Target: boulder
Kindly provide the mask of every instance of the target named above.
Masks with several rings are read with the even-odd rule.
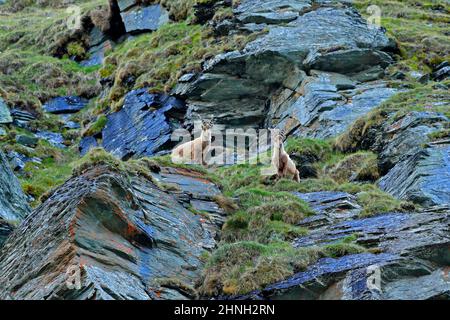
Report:
[[[81,110],[87,105],[89,101],[83,98],[78,97],[74,96],[68,96],[64,97],[58,97],[53,99],[49,101],[43,105],[43,109],[47,112],[55,114],[60,114],[75,113]]]
[[[9,165],[9,163],[5,155],[0,150],[0,218],[6,221],[20,221],[28,215],[30,211],[30,208],[27,202],[27,199],[22,190],[19,182],[13,173]]]
[[[107,123],[102,133],[103,139],[103,147],[118,157],[123,159],[127,159],[133,156],[150,156],[160,151],[163,147],[172,145],[171,138],[172,131],[179,125],[180,120],[176,120],[183,118],[185,111],[185,106],[183,102],[173,97],[159,94],[149,94],[147,89],[140,89],[129,92],[126,96],[123,108],[119,111],[108,116]]]
[[[2,98],[0,96],[0,124],[8,124],[13,122],[13,120],[11,116],[10,111],[8,107]]]
[[[22,110],[16,109],[16,108],[11,110],[11,115],[13,118],[14,125],[24,128],[26,128],[28,123],[31,121],[35,120],[36,118],[34,115],[29,112]]]
[[[381,189],[400,199],[410,200],[425,206],[446,205],[450,204],[450,145],[448,141],[441,144],[433,144],[423,149],[419,148],[411,154],[407,154],[400,158],[399,162],[380,180],[379,185]]]
[[[33,212],[33,216],[27,219],[9,238],[0,252],[0,299],[60,299],[95,300],[128,299],[139,300],[162,299],[188,299],[197,297],[192,288],[199,278],[204,263],[201,256],[215,246],[214,233],[217,228],[205,219],[186,209],[187,204],[179,191],[169,192],[159,188],[149,178],[113,171],[101,166],[88,169],[78,176],[73,177],[51,194],[47,201]]]

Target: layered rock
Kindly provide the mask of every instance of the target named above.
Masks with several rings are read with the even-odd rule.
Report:
[[[147,89],[141,89],[130,92],[126,95],[123,108],[118,112],[109,115],[106,126],[102,132],[103,142],[103,147],[110,152],[120,158],[125,159],[135,156],[148,156],[153,155],[159,151],[163,146],[171,145],[171,135],[174,129],[180,126],[180,122],[184,115],[185,111],[185,106],[183,102],[173,97],[157,94],[149,94]]]
[[[438,144],[432,145],[427,148],[418,150],[413,154],[402,157],[398,163],[381,179],[379,184],[381,189],[390,193],[398,198],[412,201],[427,206],[450,205],[450,145],[447,140],[447,144]]]
[[[357,203],[355,196],[344,192],[322,191],[324,192],[302,193],[293,193],[304,201],[306,201],[316,214],[303,220],[298,224],[301,226],[311,228],[316,228],[325,226],[346,220],[358,217],[358,215],[362,210],[361,206]]]
[[[10,111],[3,99],[0,96],[0,125],[3,124],[8,124],[13,122],[13,120],[11,116]]]
[[[115,172],[105,167],[90,168],[80,175],[71,179],[55,191],[46,202],[37,208],[10,237],[0,253],[0,299],[186,299],[195,297],[195,291],[191,289],[198,278],[203,265],[202,254],[215,247],[215,226],[202,216],[198,216],[185,208],[190,206],[189,195],[181,191],[169,192],[159,188],[147,177]],[[211,183],[192,174],[186,177],[179,172],[169,171],[168,175],[178,175],[177,181],[182,181],[186,188],[196,190],[206,198],[209,190],[217,190]],[[196,180],[195,187],[189,188],[189,182]],[[165,175],[163,168],[161,175]]]
[[[161,25],[166,24],[169,20],[169,13],[159,4],[152,5],[143,7],[137,6],[133,6],[129,8],[125,6],[121,7],[121,16],[127,33],[136,33],[154,31],[158,29]],[[125,2],[123,1],[119,1],[119,6]],[[136,4],[139,1],[131,1]],[[129,3],[130,1],[124,1]]]
[[[311,69],[349,74],[361,79],[361,73],[376,69],[378,74],[392,61],[386,51],[392,50],[392,44],[380,29],[368,27],[365,21],[352,9],[337,6],[331,7],[312,6],[309,1],[242,1],[235,11],[236,19],[240,21],[242,30],[255,32],[267,29],[268,33],[249,43],[242,52],[232,52],[219,55],[206,63],[202,74],[182,77],[175,93],[186,98],[189,104],[188,121],[193,121],[214,114],[217,122],[231,126],[259,126],[263,124],[268,110],[267,100],[282,91],[281,99],[291,93],[295,95],[295,91]]]
[[[262,290],[239,298],[248,299],[306,299],[359,300],[404,299],[420,300],[425,299],[448,299],[450,295],[450,279],[448,275],[450,259],[450,210],[442,213],[427,213],[423,212],[415,214],[395,213],[368,218],[351,220],[323,225],[304,237],[299,238],[292,243],[297,248],[315,245],[333,244],[350,237],[357,237],[357,243],[380,253],[367,253],[353,254],[337,258],[325,258],[320,260],[305,271],[300,272],[285,280],[268,286]]]
[[[2,247],[5,241],[15,227],[15,225],[21,221],[29,214],[31,210],[28,204],[27,199],[22,190],[19,182],[11,170],[8,160],[0,149],[0,247]]]

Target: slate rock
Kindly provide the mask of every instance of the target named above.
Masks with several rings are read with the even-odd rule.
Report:
[[[78,112],[84,108],[88,104],[88,100],[79,97],[73,96],[68,96],[64,97],[58,97],[51,100],[46,103],[42,108],[47,112],[55,114],[59,114],[74,113]]]
[[[20,171],[24,169],[26,164],[26,163],[31,162],[38,164],[42,164],[42,159],[36,157],[30,158],[20,153],[13,151],[9,151],[6,155],[9,161],[11,167],[13,171]]]
[[[20,221],[28,215],[31,211],[27,201],[27,199],[23,192],[19,182],[13,173],[9,165],[9,163],[5,155],[0,150],[0,218],[1,218],[7,221]]]
[[[355,85],[353,89],[340,90],[337,88],[351,88],[353,82],[348,78],[342,75],[336,76],[335,74],[314,72],[315,76],[307,80],[299,90],[303,93],[299,98],[297,93],[293,92],[279,104],[273,104],[269,113],[268,123],[275,123],[277,127],[297,136],[325,139],[337,136],[342,133],[357,119],[380,105],[398,91],[387,87],[385,82],[378,81]]]
[[[79,151],[81,156],[83,156],[89,152],[91,150],[89,149],[95,148],[99,146],[96,138],[91,136],[89,137],[83,137],[80,142],[79,147]]]
[[[336,258],[324,258],[308,268],[282,281],[267,286],[263,289],[244,296],[232,298],[245,299],[289,299],[300,300],[304,299],[349,300],[425,299],[438,298],[447,298],[449,294],[448,266],[450,262],[449,246],[450,210],[444,213],[432,214],[424,213],[410,214],[402,213],[386,214],[370,218],[345,221],[312,231],[309,235],[297,239],[293,244],[297,247],[334,243],[350,236],[357,236],[357,242],[369,248],[377,248],[383,252],[378,254],[368,253],[354,254]]]
[[[442,81],[450,77],[450,66],[445,66],[433,73],[432,73],[431,77],[436,81]]]
[[[380,180],[379,185],[381,189],[400,199],[409,200],[427,206],[450,204],[450,145],[448,144],[430,146],[424,149],[419,149],[412,155],[406,155]]]
[[[268,107],[267,102],[271,100],[275,94],[286,89],[293,90],[292,95],[298,99],[301,93],[296,91],[305,77],[305,72],[312,68],[330,72],[335,71],[353,76],[360,72],[364,73],[370,70],[384,71],[385,67],[392,62],[392,58],[385,52],[392,49],[392,43],[380,29],[370,29],[358,13],[348,8],[338,8],[338,6],[320,6],[309,12],[311,1],[242,1],[234,13],[238,19],[253,21],[241,27],[250,32],[262,31],[261,26],[268,29],[268,33],[261,35],[255,40],[247,44],[244,50],[220,54],[204,63],[203,72],[187,82],[181,81],[173,92],[187,100],[189,108],[187,122],[190,123],[213,114],[218,123],[233,127],[243,126],[248,127],[272,126],[273,122],[272,113],[277,113],[273,106]],[[356,84],[350,79],[342,86],[342,76],[333,89],[324,88],[324,110],[319,102],[313,107],[323,111],[336,107],[334,100],[342,99],[335,89],[351,88]],[[293,18],[292,12],[299,16],[291,22],[278,24],[277,20],[267,21],[268,16]],[[261,114],[268,114],[269,119],[262,118]],[[330,81],[328,85],[333,86]],[[292,114],[296,111],[290,110]]]
[[[158,29],[161,25],[166,24],[169,20],[169,14],[161,5],[157,4],[144,7],[135,7],[127,11],[122,11],[121,14],[124,25],[127,33],[138,33],[143,32],[154,31]]]
[[[0,248],[2,247],[7,238],[12,232],[14,230],[14,226],[12,225],[7,221],[0,217]]]
[[[344,192],[322,191],[323,192],[303,193],[293,193],[302,200],[308,203],[312,210],[316,212],[316,214],[299,222],[300,226],[308,227],[310,229],[314,229],[357,217],[362,210],[361,206],[357,202],[355,196]]]
[[[128,93],[125,98],[124,106],[120,111],[109,115],[107,123],[102,133],[103,141],[103,147],[118,157],[123,159],[127,159],[134,156],[149,156],[153,155],[166,145],[171,143],[171,134],[178,124],[176,119],[180,119],[184,116],[185,110],[185,106],[183,102],[171,96],[155,94],[149,94],[146,89],[139,89]]]
[[[209,232],[214,226],[185,208],[174,194],[161,190],[147,178],[110,171],[105,167],[94,167],[71,179],[52,193],[46,202],[42,205],[12,233],[0,251],[0,298],[44,300],[58,299],[81,300],[140,300],[178,298],[190,298],[182,289],[187,286],[192,286],[199,280],[204,263],[201,258],[215,241]],[[80,272],[80,288],[67,285],[68,276]],[[166,290],[158,289],[174,277],[181,283],[180,287],[168,285]]]
[[[55,147],[62,149],[66,148],[66,145],[64,144],[65,140],[62,135],[61,133],[50,132],[44,131],[39,131],[35,134],[37,138],[45,140]]]
[[[2,98],[0,96],[0,124],[8,124],[13,122],[13,120],[11,116],[10,111],[8,107]]]
[[[379,166],[382,172],[386,173],[395,165],[399,162],[401,158],[408,154],[412,156],[419,148],[429,140],[428,135],[433,132],[443,129],[450,120],[442,114],[434,112],[415,112],[410,112],[391,124],[382,129],[384,131],[382,145],[379,157]]]

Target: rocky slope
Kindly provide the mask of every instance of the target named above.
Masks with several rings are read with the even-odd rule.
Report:
[[[414,45],[416,29],[398,30],[404,18],[424,17],[421,43],[442,37],[450,18],[448,5],[385,4],[387,30],[369,24],[350,2],[317,0],[165,1],[70,1],[79,6],[82,24],[66,31],[66,3],[0,3],[0,41],[0,110],[0,157],[0,299],[191,299],[217,297],[227,299],[334,299],[367,300],[390,299],[450,299],[450,236],[449,61],[449,46],[439,42],[432,53]],[[192,129],[196,121],[213,116],[216,121],[215,137],[220,146],[225,129],[280,128],[290,136],[285,146],[301,170],[302,182],[274,181],[262,176],[258,165],[229,163],[226,167],[201,168],[174,164],[165,155],[175,144],[170,135],[177,129]],[[17,26],[17,18],[30,20],[32,27]],[[364,14],[366,7],[363,0],[354,3]],[[42,61],[47,62],[48,72],[39,72]],[[418,54],[412,58],[404,52],[405,47]],[[415,64],[420,58],[420,74]],[[26,196],[12,170],[19,178]]]

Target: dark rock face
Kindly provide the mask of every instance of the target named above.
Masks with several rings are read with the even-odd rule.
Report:
[[[14,229],[14,227],[7,221],[0,217],[0,248],[2,247],[4,242],[6,241],[7,237],[11,234]]]
[[[307,236],[297,239],[293,245],[297,247],[333,243],[352,235],[357,235],[357,242],[371,248],[377,248],[383,252],[379,254],[367,253],[350,255],[335,259],[331,258],[322,259],[308,269],[280,282],[268,286],[262,290],[240,298],[249,299],[322,299],[365,300],[394,299],[418,299],[449,298],[450,282],[448,278],[448,266],[450,262],[450,241],[448,237],[450,229],[450,213],[447,209],[446,213],[432,214],[428,213],[406,214],[395,213],[364,219],[345,221],[314,230]],[[423,286],[427,281],[431,281]]]
[[[20,221],[27,216],[30,211],[26,198],[20,186],[19,182],[11,170],[6,156],[0,150],[0,218],[1,218],[7,221]]]
[[[11,116],[10,111],[3,99],[0,96],[0,124],[8,124],[13,122],[13,120]]]
[[[185,107],[183,102],[173,97],[162,95],[157,95],[149,94],[146,89],[141,89],[129,92],[125,98],[124,105],[121,111],[109,115],[107,124],[103,131],[103,147],[115,155],[123,159],[127,159],[133,156],[149,156],[154,154],[160,150],[166,144],[170,143],[172,130],[177,126],[177,119],[181,119],[185,111]]]
[[[78,112],[82,109],[88,104],[87,100],[79,97],[71,96],[65,97],[58,97],[51,100],[44,105],[43,108],[46,112],[57,114],[61,114],[74,113]]]
[[[53,193],[47,201],[35,210],[9,238],[0,252],[0,299],[181,299],[194,298],[186,287],[192,287],[199,276],[203,265],[201,254],[215,246],[214,235],[217,227],[184,208],[190,204],[183,201],[188,195],[182,192],[169,193],[159,189],[148,178],[133,176],[126,177],[123,173],[112,172],[104,167],[97,167],[71,179]],[[70,275],[80,275],[78,289]],[[178,179],[188,188],[188,182],[179,174]],[[205,183],[205,190],[213,188],[210,183]],[[201,189],[198,179],[196,190]],[[25,245],[33,242],[33,246]],[[45,273],[40,272],[45,268]]]
[[[219,55],[205,63],[203,73],[196,76],[189,76],[181,79],[175,93],[186,98],[189,106],[188,121],[192,122],[213,113],[218,123],[230,126],[259,126],[263,124],[267,113],[269,99],[284,102],[290,94],[297,98],[288,100],[292,103],[298,99],[297,89],[306,76],[304,72],[312,69],[356,75],[376,67],[381,71],[393,60],[383,51],[391,49],[391,43],[381,30],[369,28],[366,23],[355,11],[346,8],[324,7],[312,8],[310,1],[242,1],[235,11],[236,18],[240,21],[243,30],[257,32],[267,28],[268,33],[249,43],[242,52],[232,52]],[[338,89],[355,87],[350,79],[340,87],[342,80],[338,80]],[[269,118],[266,124],[271,122],[271,111],[279,106],[270,105]]]
[[[390,193],[396,197],[402,199],[410,200],[425,206],[444,205],[448,205],[450,202],[450,144],[443,144],[431,146],[425,149],[417,150],[415,154],[405,156],[381,179],[379,184],[381,189]]]

